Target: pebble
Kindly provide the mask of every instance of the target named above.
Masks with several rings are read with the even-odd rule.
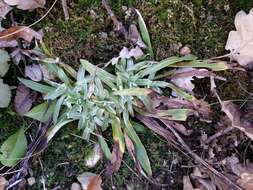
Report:
[[[180,51],[180,55],[184,56],[187,55],[191,54],[191,51],[189,47],[185,46],[181,48]]]
[[[29,185],[30,186],[34,185],[36,183],[36,179],[33,177],[31,177],[27,179],[27,181]]]
[[[77,183],[73,183],[71,186],[71,190],[82,190],[81,186]]]

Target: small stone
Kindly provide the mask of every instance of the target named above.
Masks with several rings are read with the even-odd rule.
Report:
[[[185,46],[181,48],[180,51],[180,55],[184,56],[187,55],[191,54],[191,51],[189,47]]]
[[[27,181],[29,185],[30,186],[34,185],[36,183],[36,179],[33,177],[31,177],[27,179]]]
[[[8,181],[3,177],[0,177],[0,190],[4,190],[7,185],[8,185]]]
[[[71,186],[71,190],[82,190],[80,185],[77,183],[73,183]]]

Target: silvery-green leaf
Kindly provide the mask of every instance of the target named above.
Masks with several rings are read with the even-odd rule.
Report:
[[[67,97],[65,96],[61,96],[57,102],[55,108],[53,115],[53,121],[55,125],[57,122],[58,117],[60,112],[61,107],[65,98]]]
[[[55,88],[50,86],[41,84],[30,80],[19,78],[18,78],[20,82],[24,84],[26,86],[31,89],[39,92],[45,94],[43,93],[48,93],[55,89]]]
[[[99,135],[98,139],[102,150],[105,156],[108,160],[111,160],[112,156],[112,154],[110,150],[108,145],[103,136]]]
[[[8,106],[10,102],[11,98],[11,91],[9,85],[3,83],[3,81],[0,77],[0,108],[3,108]]]
[[[60,85],[55,89],[45,95],[44,98],[46,100],[54,100],[58,97],[65,93],[67,89],[66,85],[64,83]]]
[[[2,77],[6,74],[9,69],[9,65],[10,66],[8,62],[9,60],[10,62],[10,57],[7,51],[0,49],[0,76]]]

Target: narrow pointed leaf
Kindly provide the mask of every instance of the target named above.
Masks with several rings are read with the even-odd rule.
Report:
[[[152,47],[150,38],[149,33],[144,20],[142,16],[138,10],[136,10],[136,11],[138,15],[138,22],[141,34],[142,39],[144,42],[148,47],[148,51],[151,58],[152,59],[154,59],[154,55]]]
[[[119,143],[119,147],[121,152],[124,153],[125,149],[125,145],[123,131],[122,133],[121,127],[121,123],[119,118],[117,117],[115,117],[112,122],[112,126],[113,136],[114,141]]]
[[[19,78],[19,81],[29,88],[36,91],[41,93],[43,94],[48,93],[54,90],[55,88],[50,86],[41,84],[30,80]]]
[[[48,121],[48,120],[52,115],[54,111],[56,103],[54,100],[53,102],[47,103],[49,102],[45,102],[43,103],[38,105],[31,110],[27,113],[26,112],[25,116],[32,118],[41,122],[45,122]]]

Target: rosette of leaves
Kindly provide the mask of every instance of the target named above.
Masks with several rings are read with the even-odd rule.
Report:
[[[137,170],[143,174],[151,176],[152,172],[149,159],[146,151],[138,135],[138,131],[146,127],[157,133],[167,139],[170,138],[173,140],[173,136],[165,127],[169,125],[185,135],[189,135],[189,131],[179,122],[187,120],[188,116],[195,115],[206,121],[210,120],[210,110],[208,104],[201,100],[196,99],[193,95],[187,93],[168,81],[165,77],[161,77],[160,72],[172,68],[205,68],[211,71],[219,71],[229,69],[225,62],[210,62],[206,60],[198,60],[194,55],[189,55],[181,57],[173,56],[161,61],[154,61],[153,51],[147,29],[142,17],[139,13],[138,21],[142,39],[148,46],[146,58],[141,61],[138,61],[131,58],[119,58],[116,64],[109,69],[96,66],[85,60],[81,60],[81,66],[77,72],[68,66],[62,68],[58,62],[50,59],[42,59],[41,61],[48,69],[52,73],[58,77],[58,81],[44,80],[47,85],[24,79],[19,80],[28,87],[43,94],[45,102],[33,108],[26,116],[45,122],[51,118],[53,119],[53,124],[49,129],[47,133],[47,141],[49,142],[57,132],[64,126],[70,122],[76,122],[77,126],[82,132],[85,139],[89,140],[91,133],[98,140],[105,156],[110,162],[106,168],[106,172],[109,176],[120,168],[121,162],[126,148],[136,165]],[[114,144],[112,151],[109,147],[103,135],[111,127]],[[172,98],[169,94],[164,92],[168,89],[175,92],[180,98]],[[169,71],[169,75],[174,73]]]
[[[124,152],[126,147],[140,171],[145,171],[146,174],[152,175],[150,163],[145,149],[136,131],[136,122],[132,121],[137,119],[143,123],[149,128],[158,133],[163,135],[161,131],[157,131],[156,124],[159,120],[166,125],[172,125],[176,127],[184,127],[176,121],[185,121],[189,115],[198,115],[207,121],[210,111],[206,103],[183,91],[174,85],[164,80],[156,80],[154,74],[165,68],[172,67],[201,67],[210,68],[213,70],[223,70],[227,67],[220,62],[211,64],[207,62],[197,60],[195,56],[185,56],[183,57],[171,57],[160,62],[148,61],[142,61],[135,64],[133,59],[122,59],[114,66],[114,70],[110,72],[96,66],[85,60],[81,60],[81,66],[77,73],[75,78],[69,77],[64,69],[60,67],[55,63],[44,63],[50,72],[54,73],[58,77],[59,81],[44,81],[48,84],[42,84],[32,81],[24,79],[20,79],[21,82],[30,88],[43,94],[45,102],[33,108],[33,109],[25,115],[45,123],[52,116],[54,124],[49,130],[47,134],[47,140],[50,141],[57,131],[69,122],[76,121],[78,127],[82,132],[85,139],[89,140],[91,133],[96,136],[107,159],[112,160],[106,170],[110,174],[118,170]],[[106,141],[101,134],[109,128],[112,128],[114,144],[112,153]],[[176,92],[184,99],[165,97],[164,88],[169,88]],[[151,118],[156,125],[148,125],[146,118]],[[163,105],[159,104],[163,101]]]

